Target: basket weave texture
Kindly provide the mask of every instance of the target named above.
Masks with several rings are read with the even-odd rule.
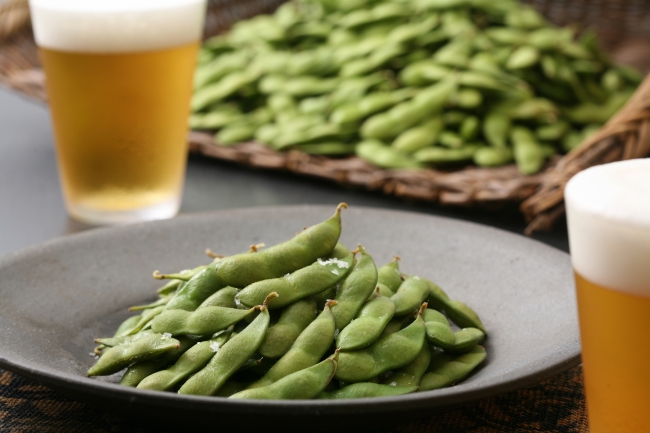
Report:
[[[453,205],[485,205],[490,207],[508,202],[521,203],[521,209],[529,224],[526,233],[552,228],[554,222],[564,214],[563,191],[567,181],[579,171],[595,165],[621,160],[644,157],[650,155],[650,78],[647,78],[627,105],[598,132],[569,154],[550,160],[542,172],[532,176],[522,176],[514,165],[495,168],[481,168],[470,166],[453,171],[429,169],[420,171],[390,170],[380,169],[356,157],[337,158],[309,155],[296,150],[280,153],[254,142],[225,147],[217,145],[210,134],[193,130],[188,137],[190,150],[211,157],[257,168],[291,171],[295,173],[329,180],[346,185],[363,187],[410,199],[430,201]],[[603,44],[617,60],[637,67],[646,72],[650,69],[650,6],[638,0],[584,0],[569,2],[565,0],[529,0],[531,4],[559,26],[574,23],[585,28],[592,27],[597,31]],[[0,83],[39,100],[45,100],[44,79],[28,20],[27,0],[11,0],[0,6]],[[273,11],[284,0],[210,0],[206,23],[206,37],[225,31],[236,21],[259,14]]]

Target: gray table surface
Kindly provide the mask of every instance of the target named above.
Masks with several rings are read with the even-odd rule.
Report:
[[[0,256],[48,240],[90,228],[67,217],[59,188],[56,161],[47,106],[0,87]],[[472,209],[445,207],[429,203],[415,203],[360,189],[346,189],[332,183],[274,171],[252,170],[233,164],[190,155],[181,213],[191,213],[247,207],[305,204],[335,204],[344,201],[351,205],[396,209],[463,219],[522,234],[525,225],[523,218],[514,206],[497,212],[483,209]],[[552,232],[535,234],[536,239],[566,251],[568,244],[565,224],[561,223]]]

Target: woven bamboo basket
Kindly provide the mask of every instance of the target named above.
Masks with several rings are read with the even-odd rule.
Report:
[[[550,160],[542,172],[532,176],[521,175],[514,165],[495,168],[481,168],[470,166],[452,171],[429,169],[416,172],[380,169],[356,157],[336,158],[309,155],[295,150],[280,153],[254,142],[225,147],[218,146],[210,134],[194,131],[188,137],[189,149],[193,152],[251,167],[286,171],[329,180],[340,184],[378,190],[403,198],[436,202],[451,205],[495,207],[509,202],[518,203],[524,216],[529,223],[526,232],[549,229],[564,215],[563,190],[568,180],[576,173],[591,166],[621,160],[650,156],[650,78],[647,78],[624,108],[596,133],[568,155]],[[528,0],[533,6],[558,25],[574,24],[595,29],[603,45],[616,61],[634,66],[646,73],[650,70],[650,5],[640,0]],[[0,0],[0,83],[38,100],[45,101],[44,79],[30,27],[27,0]],[[236,21],[259,14],[273,11],[284,0],[209,0],[205,37],[225,31]]]

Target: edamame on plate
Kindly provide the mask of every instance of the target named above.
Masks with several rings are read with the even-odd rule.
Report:
[[[126,369],[120,384],[143,389],[242,399],[340,399],[390,396],[430,390],[452,385],[464,379],[487,358],[482,344],[487,332],[477,313],[465,303],[453,299],[428,278],[401,273],[399,258],[377,267],[371,255],[361,244],[351,250],[339,242],[342,227],[341,212],[348,206],[341,202],[329,219],[298,232],[292,239],[267,248],[254,246],[247,252],[227,257],[212,253],[213,262],[191,270],[168,274],[154,273],[155,278],[169,280],[158,290],[159,300],[147,305],[133,307],[137,314],[125,320],[112,337],[96,338],[98,361],[88,372],[88,376],[109,375]]]

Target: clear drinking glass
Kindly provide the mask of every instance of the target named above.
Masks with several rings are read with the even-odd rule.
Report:
[[[650,432],[650,171],[650,159],[639,159],[597,166],[579,173],[570,180],[565,190],[571,257],[574,269],[578,304],[588,414],[591,433],[631,433]]]
[[[186,136],[193,75],[204,22],[206,0],[29,0],[35,37],[46,76],[48,97],[54,129],[60,180],[68,212],[75,219],[94,224],[114,224],[173,217],[179,210],[186,162]]]

